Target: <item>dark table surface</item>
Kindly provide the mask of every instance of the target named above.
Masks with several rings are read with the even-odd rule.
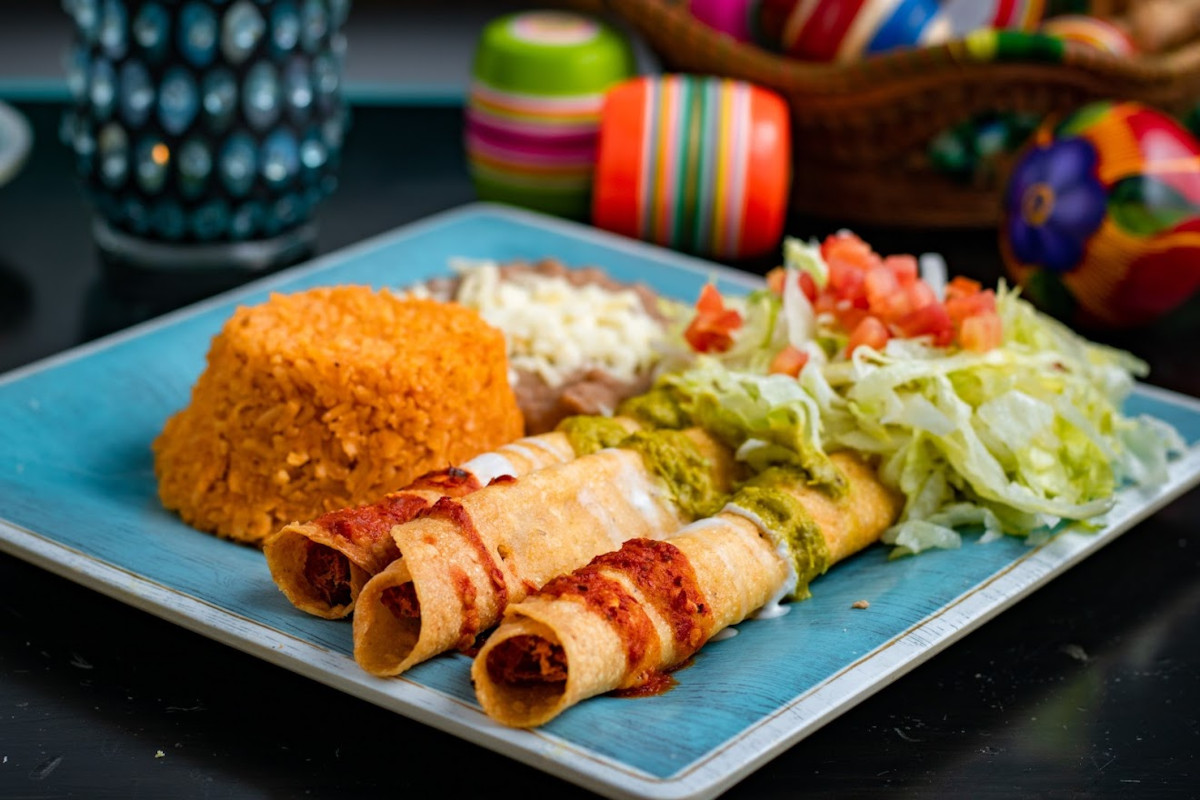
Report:
[[[1194,797],[1200,794],[1200,550],[1200,492],[1193,491],[940,654],[833,721],[735,786],[730,798],[883,795],[898,797]],[[581,796],[587,792],[533,769],[251,657],[4,554],[0,559],[0,797],[226,798],[371,797],[430,792],[464,795]],[[36,146],[20,175],[0,189],[0,372],[17,367],[158,314],[189,298],[146,283],[130,284],[102,268],[91,241],[89,210],[55,135],[61,109],[56,101],[15,101],[34,126]],[[338,190],[319,213],[321,253],[474,198],[458,143],[462,112],[454,106],[376,105],[356,107]],[[1099,335],[1149,360],[1154,383],[1200,397],[1199,326],[1193,309],[1143,331]],[[994,281],[1002,273],[992,233],[866,230],[858,229],[885,252],[944,252],[953,269]],[[841,226],[837,220],[792,220],[791,233],[820,236]],[[766,262],[734,265],[761,273]],[[218,289],[201,285],[196,297]]]

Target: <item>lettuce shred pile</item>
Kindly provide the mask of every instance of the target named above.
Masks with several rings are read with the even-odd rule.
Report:
[[[762,291],[737,299],[746,322],[732,349],[716,356],[701,355],[657,384],[684,405],[693,419],[729,443],[755,468],[781,463],[803,466],[817,483],[830,481],[827,452],[846,448],[878,457],[882,480],[902,493],[906,501],[899,521],[883,536],[898,555],[961,545],[959,527],[983,528],[985,539],[1004,534],[1027,536],[1051,529],[1063,521],[1096,523],[1112,507],[1116,490],[1124,484],[1151,485],[1165,480],[1168,460],[1187,448],[1177,431],[1156,418],[1123,416],[1122,404],[1148,367],[1130,354],[1087,341],[1001,284],[997,292],[997,310],[1004,323],[1004,344],[984,353],[932,346],[922,339],[891,339],[881,351],[859,346],[849,359],[839,353],[845,342],[813,315],[805,299]],[[771,357],[789,342],[807,350],[812,356],[798,378],[766,374]],[[790,258],[812,258],[810,249]]]

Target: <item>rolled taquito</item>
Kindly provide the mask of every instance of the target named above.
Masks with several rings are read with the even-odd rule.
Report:
[[[499,481],[460,499],[444,498],[416,519],[391,530],[401,557],[367,582],[359,595],[353,622],[354,658],[362,668],[376,675],[395,675],[444,651],[471,649],[478,634],[496,624],[509,603],[518,602],[557,575],[570,571],[631,538],[661,539],[693,519],[720,508],[738,470],[731,451],[701,430],[636,432],[618,447],[608,447],[515,480]]]
[[[424,475],[408,487],[365,505],[332,511],[309,521],[289,523],[267,540],[263,550],[274,582],[295,607],[320,617],[335,619],[350,615],[363,585],[400,555],[389,533],[394,525],[409,521],[444,497],[459,498],[479,489],[498,478],[524,476],[538,470],[574,459],[576,453],[568,436],[558,431],[518,440],[478,456],[459,466]],[[631,431],[637,426],[632,421],[617,420]]]
[[[845,478],[846,491],[839,496],[776,473],[767,482],[751,482],[736,492],[721,512],[691,524],[661,540],[633,539],[616,551],[595,558],[583,568],[554,579],[520,603],[510,604],[503,620],[477,654],[471,670],[478,700],[487,715],[508,726],[529,727],[543,724],[583,699],[611,691],[659,685],[668,671],[684,662],[717,632],[786,597],[806,597],[808,582],[834,563],[870,545],[896,520],[902,500],[882,484],[871,466],[853,455],[835,452],[830,459]]]

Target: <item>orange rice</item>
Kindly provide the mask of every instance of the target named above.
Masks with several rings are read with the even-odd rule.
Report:
[[[521,436],[524,422],[509,382],[504,335],[467,307],[408,297],[360,286],[314,289],[290,295],[274,294],[262,305],[238,308],[211,344],[206,367],[193,388],[190,405],[170,418],[153,444],[160,501],[197,529],[256,545],[284,524],[371,500],[401,488],[424,473],[462,462]]]

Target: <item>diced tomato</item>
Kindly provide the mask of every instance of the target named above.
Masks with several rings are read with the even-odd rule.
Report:
[[[901,292],[901,286],[895,275],[883,265],[872,268],[866,272],[864,282],[864,289],[868,302],[868,306],[873,312],[886,316],[891,306]]]
[[[707,283],[703,288],[695,306],[698,312],[720,312],[725,310],[724,299],[713,283]]]
[[[879,257],[866,242],[853,233],[847,231],[844,231],[827,236],[821,246],[821,255],[831,268],[835,264],[864,270],[879,263]]]
[[[885,345],[890,337],[887,327],[877,317],[867,316],[853,329],[847,347],[847,356],[851,355],[859,346],[868,346],[880,351]]]
[[[685,339],[696,352],[725,352],[733,345],[733,332],[741,327],[743,320],[740,313],[735,310],[726,308],[723,298],[713,284],[706,284],[696,304],[696,314],[690,323],[684,334]]]
[[[870,310],[862,305],[857,305],[853,302],[848,300],[836,302],[835,314],[839,323],[844,330],[853,331],[863,319],[871,315]]]
[[[945,297],[947,301],[977,294],[981,291],[982,286],[979,282],[964,276],[954,276],[947,284],[945,292]]]
[[[733,331],[740,327],[741,317],[737,312],[732,311],[716,316],[699,313],[689,325],[684,334],[685,339],[694,351],[703,353],[728,351],[733,343]]]
[[[953,342],[955,333],[954,324],[942,303],[933,302],[912,310],[892,323],[895,332],[902,337],[911,338],[929,335],[936,346],[945,347]]]
[[[955,323],[960,325],[965,319],[978,315],[988,313],[996,313],[995,292],[991,289],[967,295],[956,295],[947,299],[945,304],[948,314]]]
[[[801,289],[810,302],[815,302],[818,295],[818,289],[813,278],[810,273],[799,271],[790,271],[783,267],[778,267],[769,271],[765,276],[768,288],[774,294],[783,296],[785,282],[789,274],[795,274]]]
[[[815,281],[811,274],[807,272],[801,272],[799,275],[799,282],[801,290],[810,302],[815,302],[819,291]]]
[[[809,359],[809,353],[789,344],[774,357],[769,366],[769,372],[773,374],[784,374],[797,378]]]
[[[827,264],[829,272],[828,285],[833,292],[842,297],[858,293],[861,289],[864,278],[864,271],[855,265],[840,261],[834,261]]]
[[[906,286],[905,289],[908,304],[911,309],[919,309],[931,304],[938,303],[938,298],[932,287],[923,281],[917,280]]]
[[[959,342],[962,349],[978,352],[985,352],[1001,344],[1003,334],[1001,317],[994,312],[985,312],[967,318],[962,322],[959,333]]]
[[[815,313],[820,314],[836,314],[838,301],[834,294],[827,290],[819,293],[813,303]]]
[[[885,258],[883,264],[895,277],[901,286],[907,286],[917,281],[919,274],[919,266],[916,258],[911,255],[893,255]]]

